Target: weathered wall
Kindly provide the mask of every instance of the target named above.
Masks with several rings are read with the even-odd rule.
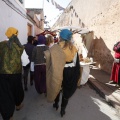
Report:
[[[112,66],[114,53],[113,50],[113,46],[120,38],[120,0],[72,0],[72,1],[67,8],[67,9],[58,20],[53,27],[53,28],[58,26],[71,25],[75,26],[86,27],[93,31],[94,31],[94,39],[92,45],[92,49],[94,60],[95,61],[97,62],[101,69],[108,72],[109,73],[111,72],[111,68]],[[74,9],[69,9],[72,4],[73,8]],[[67,17],[67,18],[65,17],[66,15]],[[67,19],[64,19],[65,18]]]

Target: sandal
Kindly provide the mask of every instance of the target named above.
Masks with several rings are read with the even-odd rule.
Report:
[[[24,106],[22,102],[19,106],[16,106],[16,111],[18,111]]]

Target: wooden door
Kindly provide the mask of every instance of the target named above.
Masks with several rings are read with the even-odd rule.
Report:
[[[31,35],[32,35],[32,26],[29,24],[27,25],[28,29],[28,36]]]

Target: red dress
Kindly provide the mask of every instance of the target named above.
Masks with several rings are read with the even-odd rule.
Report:
[[[112,71],[111,75],[110,80],[112,80],[112,81],[117,83],[120,84],[120,63],[113,63]],[[115,58],[120,59],[120,42],[118,42],[118,43],[114,45],[113,49],[115,52]]]

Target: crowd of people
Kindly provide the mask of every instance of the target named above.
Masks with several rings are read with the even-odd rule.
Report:
[[[23,45],[22,46],[18,38],[18,31],[15,27],[11,27],[7,29],[6,33],[5,33],[9,40],[0,42],[0,112],[2,116],[3,120],[13,120],[13,117],[15,109],[18,111],[23,107],[24,94],[24,90],[27,91],[28,89],[28,76],[30,73],[30,86],[35,85],[35,87],[36,91],[40,94],[44,93],[48,102],[53,102],[53,108],[58,109],[59,105],[59,98],[61,93],[62,95],[61,109],[60,113],[62,118],[65,113],[65,109],[69,100],[69,99],[74,93],[77,87],[77,83],[80,76],[80,68],[79,59],[76,47],[72,44],[71,40],[72,36],[72,32],[70,30],[66,29],[61,30],[60,35],[59,42],[55,43],[56,39],[51,35],[47,35],[46,38],[43,34],[38,37],[38,40],[34,42],[35,37],[31,36],[28,36],[27,43]],[[24,81],[22,85],[22,72],[23,74],[23,79]]]
[[[75,92],[76,91],[80,76],[80,66],[79,62],[80,62],[77,48],[76,48],[71,40],[72,40],[72,36],[73,34],[70,30],[66,29],[62,29],[59,34],[59,38],[57,41],[52,35],[48,34],[47,36],[43,35],[39,35],[38,39],[36,41],[34,36],[28,36],[27,43],[23,45],[22,46],[18,38],[18,31],[15,27],[11,27],[7,29],[6,33],[5,33],[8,38],[8,41],[4,41],[0,42],[0,112],[2,116],[3,120],[13,120],[13,117],[15,109],[18,111],[23,107],[24,94],[24,90],[27,91],[28,89],[28,76],[30,73],[30,86],[35,85],[35,88],[38,94],[45,94],[47,101],[53,103],[53,109],[54,107],[56,111],[57,109],[58,111],[60,98],[62,98],[61,101],[61,107],[60,114],[62,118],[65,114],[66,112],[65,110],[68,104],[69,100]],[[111,76],[111,80],[112,80],[117,83],[120,84],[120,60],[119,62],[120,56],[120,42],[116,43],[118,44],[115,44],[113,49],[115,52],[115,57]],[[22,72],[23,74],[23,85],[22,82]],[[59,96],[62,95],[62,97]]]

